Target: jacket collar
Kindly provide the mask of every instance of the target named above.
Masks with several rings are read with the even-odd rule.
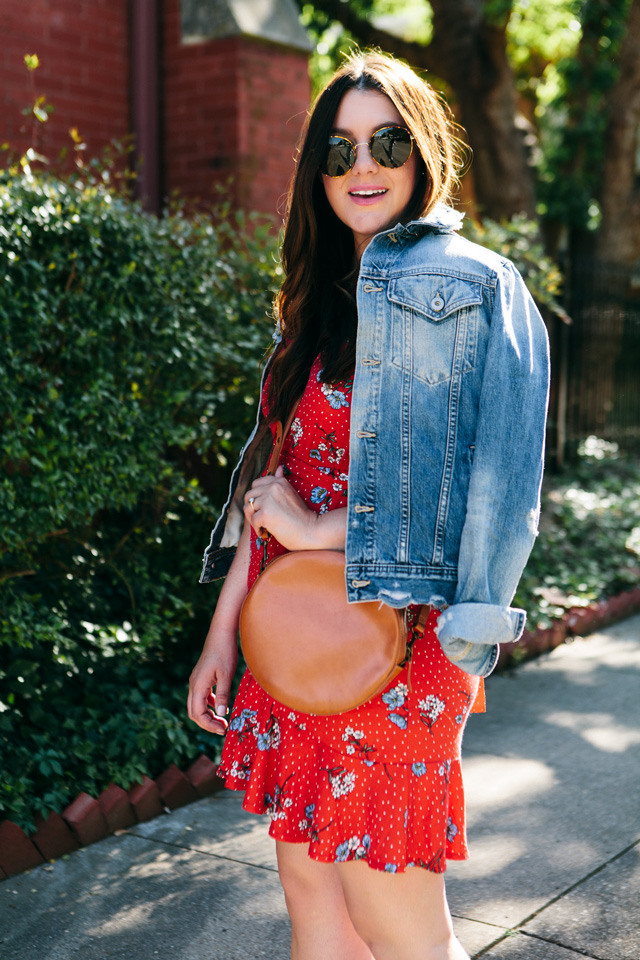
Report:
[[[434,232],[449,233],[460,230],[465,214],[444,203],[437,203],[426,216],[410,222],[405,225],[397,224],[392,232],[402,235],[404,233],[420,233],[430,230]]]

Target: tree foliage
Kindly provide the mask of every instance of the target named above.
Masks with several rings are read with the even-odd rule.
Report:
[[[555,254],[561,234],[598,230],[601,208],[609,209],[608,197],[622,180],[627,186],[625,241],[615,255],[631,262],[640,255],[640,240],[632,228],[633,210],[640,209],[640,198],[634,176],[640,108],[640,34],[639,0],[448,0],[412,0],[400,8],[386,0],[360,0],[346,5],[339,0],[316,0],[303,6],[303,19],[317,39],[312,71],[317,85],[323,82],[342,54],[355,44],[378,45],[428,73],[428,79],[447,94],[460,122],[467,128],[475,158],[472,171],[480,215],[499,220],[524,212],[545,218],[550,252]],[[617,92],[622,83],[629,108],[625,115],[618,109],[617,128],[610,130]],[[617,197],[613,217],[625,218],[625,197]],[[614,181],[603,178],[604,169],[616,169]]]
[[[66,179],[35,173],[28,162],[0,178],[0,382],[2,437],[0,448],[0,765],[4,771],[0,810],[27,824],[37,796],[40,807],[60,807],[81,789],[97,790],[112,778],[126,786],[143,773],[159,772],[163,764],[213,749],[210,738],[185,721],[186,680],[201,644],[215,596],[215,588],[197,586],[201,555],[218,508],[225,498],[231,460],[248,434],[255,413],[260,361],[269,338],[269,316],[278,269],[269,229],[221,209],[215,218],[187,218],[179,209],[158,221],[111,187],[109,170],[89,170]]]

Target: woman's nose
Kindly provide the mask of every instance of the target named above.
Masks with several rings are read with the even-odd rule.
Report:
[[[370,150],[369,143],[366,141],[354,144],[354,148],[356,153],[356,160],[352,169],[360,172],[364,172],[370,170],[375,170],[378,166],[372,156]]]

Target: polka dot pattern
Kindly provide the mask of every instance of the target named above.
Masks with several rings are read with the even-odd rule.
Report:
[[[293,711],[270,698],[247,671],[242,679],[234,705],[219,770],[228,788],[245,791],[243,805],[248,811],[271,816],[270,834],[278,840],[308,844],[309,856],[323,863],[362,859],[373,869],[399,873],[415,865],[437,873],[445,871],[447,859],[467,859],[463,787],[460,766],[460,749],[465,724],[478,693],[479,681],[448,662],[433,631],[439,614],[431,612],[423,637],[414,636],[412,661],[381,694],[352,711],[331,717],[312,716]],[[320,360],[316,360],[281,457],[288,479],[310,508],[321,513],[347,505],[351,381],[329,386],[322,381]],[[255,537],[250,548],[249,588],[259,575],[262,545]],[[266,553],[269,561],[286,550],[272,537]],[[409,624],[417,617],[417,608],[409,608]]]

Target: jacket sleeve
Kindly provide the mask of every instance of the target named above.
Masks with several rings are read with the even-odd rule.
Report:
[[[442,613],[436,630],[445,655],[466,672],[486,676],[493,670],[498,658],[498,644],[521,638],[527,616],[523,610],[509,607],[536,537],[538,528],[549,383],[549,348],[546,327],[517,269],[505,260],[496,289],[479,404],[474,454],[465,519],[460,544],[457,588],[453,604]]]

